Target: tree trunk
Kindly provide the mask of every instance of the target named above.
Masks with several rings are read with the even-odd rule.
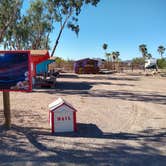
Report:
[[[3,92],[3,98],[4,112],[5,121],[4,125],[8,128],[12,127],[11,126],[11,119],[10,104],[10,97],[9,92]]]
[[[66,18],[61,26],[59,33],[54,46],[51,54],[51,58],[53,56],[57,46],[59,42],[59,40],[62,34],[64,28],[68,20],[71,16],[72,14],[72,9],[69,14]]]

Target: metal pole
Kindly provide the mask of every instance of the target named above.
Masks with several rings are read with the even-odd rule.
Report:
[[[9,92],[3,92],[3,98],[4,112],[5,121],[4,125],[8,128],[12,127],[11,126],[11,118],[10,103],[10,96]]]

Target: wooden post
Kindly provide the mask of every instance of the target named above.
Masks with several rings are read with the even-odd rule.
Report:
[[[8,128],[12,127],[11,126],[11,119],[10,104],[10,97],[9,92],[3,92],[3,98],[4,112],[5,121],[4,125]]]

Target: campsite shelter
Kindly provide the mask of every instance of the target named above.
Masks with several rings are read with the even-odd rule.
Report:
[[[47,73],[48,72],[48,68],[49,64],[53,63],[54,62],[56,61],[53,59],[49,59],[47,60],[46,60],[38,64],[37,63],[36,70],[36,74],[40,74]]]
[[[98,61],[93,59],[85,58],[87,59],[82,59],[75,62],[74,67],[74,69],[75,73],[80,74],[97,74],[99,72]]]
[[[30,50],[30,53],[31,57],[30,55],[31,67],[31,76],[34,77],[36,76],[36,68],[37,64],[38,64],[44,61],[49,59],[49,54],[48,50]]]

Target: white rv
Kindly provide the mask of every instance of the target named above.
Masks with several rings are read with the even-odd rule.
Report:
[[[145,69],[156,69],[157,71],[157,59],[153,58],[149,58],[151,59],[146,59],[145,62]]]

